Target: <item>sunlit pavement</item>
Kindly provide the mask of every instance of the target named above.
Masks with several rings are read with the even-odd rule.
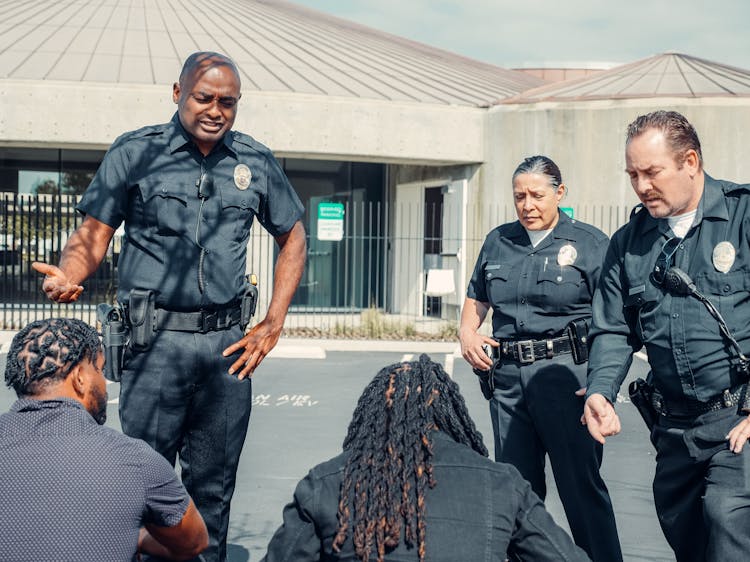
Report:
[[[314,465],[333,456],[339,452],[356,400],[364,387],[380,368],[427,351],[433,359],[442,362],[461,387],[470,410],[491,451],[492,434],[487,405],[480,392],[473,373],[461,357],[454,354],[454,346],[443,344],[380,342],[370,345],[365,342],[282,342],[277,351],[266,359],[254,376],[254,403],[249,432],[243,452],[232,509],[229,539],[229,562],[258,562],[270,537],[280,524],[282,508],[291,498],[296,483]],[[622,401],[617,407],[623,426],[622,434],[608,439],[602,471],[614,504],[625,560],[629,562],[675,560],[660,531],[654,510],[651,489],[655,458],[644,424],[631,404]],[[547,507],[558,523],[566,527],[565,517],[549,472]],[[109,384],[109,425],[119,428],[116,405],[119,384]],[[6,411],[16,396],[4,386],[0,391],[0,411]],[[646,362],[636,357],[629,378],[646,374]],[[5,358],[0,355],[0,370],[4,372]]]

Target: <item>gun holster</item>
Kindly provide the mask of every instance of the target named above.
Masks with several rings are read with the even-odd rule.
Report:
[[[255,313],[258,299],[258,291],[257,286],[248,280],[244,292],[241,303],[241,311],[240,328],[244,331],[248,325],[252,317]]]
[[[145,351],[149,349],[153,340],[156,329],[155,291],[151,290],[132,289],[129,296],[128,317],[131,334],[130,343],[134,351]]]
[[[652,400],[654,387],[642,378],[639,378],[630,383],[628,390],[630,399],[632,403],[636,408],[650,431],[658,418],[658,414],[654,408]]]
[[[113,306],[105,303],[97,305],[97,319],[101,325],[101,331],[105,356],[104,375],[109,381],[120,382],[122,374],[124,352],[128,342],[128,328],[122,308],[118,305]]]
[[[566,327],[565,330],[570,340],[572,356],[575,364],[579,365],[587,362],[589,357],[588,338],[589,322],[589,318],[582,318],[570,322]]]
[[[494,382],[494,374],[497,368],[499,368],[501,364],[501,358],[493,358],[493,349],[488,345],[484,345],[483,348],[488,357],[493,360],[492,367],[488,370],[472,369],[475,375],[478,377],[481,391],[486,400],[491,400],[494,394],[495,385]]]

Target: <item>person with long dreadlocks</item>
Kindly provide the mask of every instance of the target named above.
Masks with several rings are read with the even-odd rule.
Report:
[[[511,559],[525,561],[581,561],[589,559],[554,522],[533,490],[513,466],[490,461],[482,437],[469,415],[462,394],[441,366],[422,354],[418,361],[397,363],[382,369],[364,390],[355,409],[340,455],[313,468],[297,485],[293,501],[284,508],[283,523],[271,539],[263,562],[347,561],[378,562],[405,561],[434,562]]]

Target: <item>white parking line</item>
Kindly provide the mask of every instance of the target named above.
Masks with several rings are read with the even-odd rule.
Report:
[[[322,347],[301,345],[279,345],[271,351],[267,356],[270,358],[310,359],[326,359],[326,352]]]
[[[452,354],[446,354],[445,357],[445,370],[448,375],[452,378],[453,377],[454,359],[454,354],[450,353]]]

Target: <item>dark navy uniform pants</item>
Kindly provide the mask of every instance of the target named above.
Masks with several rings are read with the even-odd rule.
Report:
[[[569,353],[523,366],[515,362],[505,363],[495,371],[495,390],[490,405],[495,441],[495,460],[513,464],[530,483],[534,491],[544,500],[546,495],[545,472],[545,455],[549,456],[558,491],[575,543],[586,551],[595,562],[621,562],[622,557],[614,515],[607,488],[599,474],[602,457],[602,447],[591,438],[586,427],[580,423],[584,399],[573,394],[586,383],[586,365],[575,365]]]
[[[746,560],[750,557],[750,443],[746,443],[740,455],[730,452],[725,437],[730,429],[743,418],[733,408],[705,414],[689,424],[661,417],[652,430],[651,439],[657,450],[657,465],[653,485],[656,510],[665,537],[675,553],[677,562],[732,562]]]
[[[239,326],[204,334],[169,331],[157,332],[151,350],[139,353],[127,352],[120,393],[120,417],[123,430],[126,434],[144,440],[173,464],[179,454],[182,480],[206,523],[209,534],[209,546],[202,556],[207,561],[224,561],[226,557],[226,537],[228,529],[230,502],[235,486],[236,472],[248,427],[252,403],[252,387],[250,378],[242,380],[228,374],[228,369],[237,356],[223,358],[220,352],[243,336]]]

